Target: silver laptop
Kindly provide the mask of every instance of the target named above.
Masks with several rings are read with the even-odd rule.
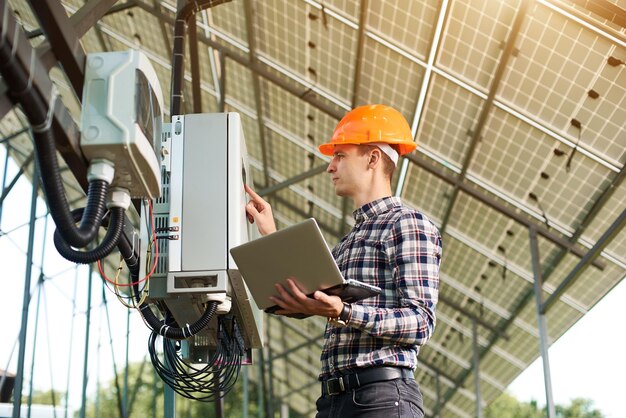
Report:
[[[319,289],[326,293],[340,296],[343,300],[349,303],[379,294],[381,288],[353,280],[344,280],[315,219],[311,218],[297,224],[231,249],[230,252],[258,307],[270,313],[280,309],[268,297],[279,296],[273,284],[280,283],[287,289],[286,278],[294,277],[303,292],[309,295]],[[303,318],[307,315],[291,315],[297,318]]]

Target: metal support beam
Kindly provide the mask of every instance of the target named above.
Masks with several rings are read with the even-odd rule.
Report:
[[[13,409],[12,418],[19,418],[21,409],[25,355],[29,310],[31,296],[30,291],[33,260],[34,242],[37,202],[39,183],[39,175],[35,167],[35,173],[33,177],[31,197],[30,220],[29,226],[24,287],[21,324],[19,338],[19,342],[18,361],[14,386],[13,405]]]
[[[219,106],[220,112],[225,112],[226,106],[226,94],[225,90],[226,86],[226,70],[225,72],[226,64],[226,55],[220,51],[219,55],[220,59],[220,69],[221,71],[219,79],[219,93],[220,91]]]
[[[523,0],[517,12],[491,84],[489,90],[488,96],[482,107],[477,123],[472,132],[472,138],[468,149],[465,156],[459,177],[464,179],[474,154],[476,147],[482,136],[486,123],[488,117],[493,107],[494,100],[509,61],[515,47],[515,44],[528,8],[528,0]],[[440,233],[444,234],[460,190],[457,182],[454,188],[441,224]]]
[[[482,418],[482,403],[481,399],[480,378],[479,355],[478,334],[477,323],[474,319],[472,322],[472,334],[473,368],[474,374],[475,398],[475,408],[476,418]]]
[[[172,51],[172,46],[168,34],[168,29],[166,26],[165,21],[163,17],[159,0],[153,0],[154,8],[154,12],[157,19],[158,20],[162,38],[166,51]]]
[[[426,100],[427,92],[429,88],[432,73],[434,68],[435,58],[437,57],[439,49],[439,43],[448,14],[448,0],[441,0],[439,7],[437,23],[433,29],[429,52],[428,61],[426,64],[425,71],[417,100],[411,128],[412,136],[416,140]],[[400,196],[404,187],[409,167],[407,159],[402,159],[398,181],[395,192],[396,196]]]
[[[24,133],[28,132],[30,129],[30,127],[24,127],[15,132],[12,133],[0,139],[0,144],[3,143],[8,142]],[[1,120],[3,118],[1,117],[0,117]],[[11,106],[12,108],[12,103]]]
[[[195,14],[188,22],[188,36],[190,60],[192,89],[193,111],[195,113],[202,113],[202,105],[201,82],[200,68],[198,52],[197,29]]]
[[[361,79],[362,59],[364,46],[366,37],[365,35],[366,31],[365,30],[367,19],[367,13],[369,6],[368,0],[361,0],[360,4],[358,32],[357,51],[355,62],[355,66],[353,88],[353,93],[351,102],[351,106],[353,109],[357,106],[358,100],[358,96]],[[349,207],[349,202],[348,198],[344,196],[342,199],[341,210],[340,233],[342,237],[347,231],[347,224],[345,221]]]
[[[252,79],[254,94],[261,150],[263,167],[264,181],[264,187],[268,188],[270,184],[269,167],[269,154],[268,143],[266,139],[264,118],[263,103],[261,96],[262,95],[259,76],[255,71],[252,71]],[[259,64],[256,52],[256,44],[255,29],[253,24],[254,14],[254,7],[251,0],[244,0],[244,7],[249,51],[248,56],[248,63],[244,65],[252,68]],[[222,73],[225,73],[226,68],[222,68]]]
[[[309,178],[326,171],[328,164],[324,164],[313,168],[305,172],[290,178],[282,182],[260,190],[258,193],[261,196],[267,196],[275,194],[278,191]]]
[[[92,264],[89,264],[88,271],[88,279],[87,302],[86,319],[84,355],[83,368],[81,400],[80,418],[85,418],[87,406],[87,393],[88,371],[88,363],[89,359],[88,355],[89,351],[89,340],[91,324],[90,322],[91,314],[92,290],[92,284],[93,280],[92,275]]]
[[[435,383],[436,399],[436,403],[435,410],[438,411],[436,416],[438,418],[442,415],[440,414],[441,408],[441,386],[440,377],[439,373],[435,373]]]
[[[352,108],[355,108],[357,104],[361,77],[362,59],[365,40],[365,29],[367,18],[368,4],[368,0],[361,0],[360,4],[358,32],[357,51],[355,61],[355,66],[353,84],[353,93],[351,103]]]
[[[570,242],[566,239],[553,231],[548,229],[543,225],[528,218],[522,215],[513,209],[500,202],[486,192],[472,185],[468,180],[453,176],[447,173],[444,168],[436,165],[431,161],[420,154],[413,153],[406,156],[406,158],[421,168],[450,184],[458,186],[460,190],[490,207],[495,210],[528,228],[534,227],[537,233],[553,243],[568,250],[574,254],[582,258],[587,252],[577,247],[575,243]],[[594,259],[593,265],[602,271],[606,267],[604,263]]]
[[[279,196],[275,196],[274,198],[276,202],[286,207],[295,213],[302,218],[309,218],[308,213],[303,210],[292,203],[283,198]],[[334,229],[326,223],[319,220],[317,220],[320,229],[336,236],[339,236],[338,231]]]
[[[18,24],[12,11],[6,6],[6,2],[2,0],[0,10],[0,21],[3,25],[2,32],[6,34],[6,41],[14,48],[16,65],[20,66],[32,80],[32,86],[41,102],[55,105],[53,110],[52,125],[58,150],[65,161],[84,190],[87,190],[86,169],[86,164],[79,146],[79,131],[67,109],[59,100],[52,100],[54,88],[46,69],[39,60],[21,28],[17,28]],[[0,91],[0,95],[5,96],[6,91]]]
[[[534,288],[539,335],[540,335],[540,351],[542,359],[548,418],[555,418],[555,409],[552,391],[551,378],[548,349],[549,345],[546,319],[544,314],[541,312],[542,304],[543,281],[540,260],[539,251],[536,232],[533,228],[529,228],[530,247],[531,253],[533,271],[535,279],[534,284]]]
[[[455,310],[461,313],[466,317],[470,318],[474,322],[480,325],[489,331],[507,341],[509,340],[509,336],[507,334],[496,327],[486,322],[468,310],[464,308],[450,299],[445,296],[440,294],[439,297],[439,302],[449,306]]]
[[[60,62],[79,100],[82,96],[84,76],[84,69],[86,58],[86,54],[74,27],[66,13],[62,3],[58,1],[48,0],[29,0],[31,7],[35,13],[42,27],[51,46],[53,52]],[[88,13],[86,17],[90,17]]]
[[[585,255],[561,283],[540,308],[540,313],[545,314],[548,310],[560,297],[578,278],[594,259],[598,257],[602,251],[626,225],[626,209],[624,209],[618,217],[604,233],[589,252]]]
[[[344,112],[336,107],[330,105],[319,98],[307,88],[299,86],[294,83],[287,83],[268,68],[257,60],[251,63],[249,56],[246,54],[236,52],[216,41],[204,35],[199,35],[198,40],[208,46],[224,54],[229,58],[243,66],[249,69],[254,73],[280,87],[303,100],[319,110],[338,120],[343,116]],[[139,0],[136,6],[149,13],[156,15],[157,11],[155,7],[149,5]],[[160,17],[166,22],[173,26],[175,21],[171,16],[163,15]]]
[[[119,0],[91,0],[78,10],[70,17],[70,21],[74,28],[75,33],[80,38],[83,36],[102,19],[102,17],[107,16],[132,8],[136,6],[136,0],[128,0],[124,3],[119,4],[112,6]],[[43,31],[40,27],[27,33],[27,37],[30,39],[43,35]],[[50,48],[48,43],[48,50]]]
[[[26,169],[30,164],[33,161],[34,153],[31,153],[22,164],[18,172],[9,184],[9,185],[2,189],[2,193],[0,196],[0,214],[1,212],[4,201],[21,176],[23,175]],[[8,155],[8,149],[7,151],[7,157]]]
[[[285,357],[294,352],[300,349],[311,345],[316,343],[323,339],[324,335],[325,334],[321,334],[308,339],[303,342],[284,351],[279,354],[275,355],[273,358],[273,360],[279,359],[283,357]]]

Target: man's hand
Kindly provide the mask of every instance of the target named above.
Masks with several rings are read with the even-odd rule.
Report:
[[[317,315],[329,318],[337,318],[343,309],[343,303],[340,297],[332,295],[328,295],[323,292],[319,291],[314,292],[312,299],[303,293],[294,280],[290,278],[287,282],[288,291],[280,284],[274,284],[280,296],[278,297],[270,297],[270,299],[281,308],[273,313],[281,315],[300,313],[311,315]]]
[[[262,198],[248,186],[244,185],[245,190],[251,199],[246,206],[246,212],[249,223],[256,223],[259,231],[261,235],[267,235],[276,231],[276,228],[270,204]]]

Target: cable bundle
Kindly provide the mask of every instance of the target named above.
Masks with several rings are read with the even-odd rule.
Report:
[[[154,367],[160,378],[180,395],[190,399],[206,402],[213,402],[223,397],[234,385],[239,375],[242,357],[245,352],[244,342],[234,316],[230,315],[218,316],[217,346],[206,366],[201,368],[185,361],[180,357],[180,343],[167,338],[163,338],[163,353],[164,361],[162,361],[157,352],[157,344],[159,334],[153,331],[150,336],[148,345],[150,356]]]

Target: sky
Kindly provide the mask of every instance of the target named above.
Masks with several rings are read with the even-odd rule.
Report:
[[[28,393],[32,362],[35,358],[34,388],[47,391],[51,386],[63,392],[69,383],[71,409],[79,409],[85,344],[87,296],[87,266],[77,267],[61,258],[56,252],[50,238],[55,228],[51,221],[47,226],[47,239],[43,239],[45,226],[45,205],[40,198],[37,212],[42,218],[38,221],[35,235],[33,289],[40,271],[42,249],[45,245],[44,272],[47,278],[41,293],[39,318],[35,357],[31,351],[38,292],[33,293],[29,323],[29,341],[26,359],[24,393]],[[558,404],[569,404],[572,398],[581,397],[591,399],[607,418],[626,418],[624,402],[626,367],[626,280],[623,280],[588,313],[549,349],[554,400]],[[15,347],[21,321],[25,271],[31,184],[25,179],[20,179],[4,203],[1,227],[4,232],[13,230],[9,235],[0,236],[0,316],[3,320],[3,330],[0,339],[0,368],[15,372],[17,364],[17,351]],[[113,375],[113,356],[119,370],[123,369],[126,357],[127,319],[130,325],[128,358],[130,362],[141,361],[147,353],[146,344],[149,332],[136,311],[127,316],[127,311],[107,289],[105,293],[108,304],[103,303],[102,280],[94,274],[92,293],[91,325],[89,343],[88,392],[94,394],[97,380],[108,381]],[[511,384],[508,391],[522,401],[535,400],[545,405],[545,397],[541,359],[538,359]],[[18,168],[10,162],[8,180],[16,174]],[[4,147],[0,147],[0,160],[4,160]],[[76,306],[71,305],[76,296]]]

